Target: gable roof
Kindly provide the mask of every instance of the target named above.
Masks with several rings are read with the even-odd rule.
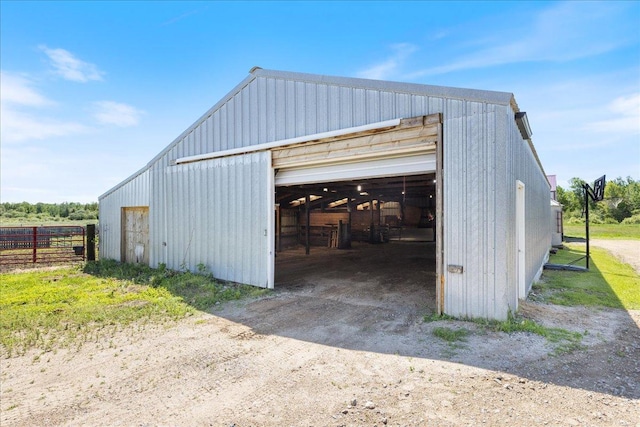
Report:
[[[132,180],[150,168],[178,144],[188,135],[253,81],[259,78],[268,78],[291,81],[361,89],[365,89],[451,99],[464,100],[502,105],[510,105],[515,113],[519,112],[513,93],[462,88],[398,82],[347,77],[332,76],[294,72],[263,69],[256,66],[249,71],[249,75],[224,96],[189,127],[179,135],[168,145],[148,162],[145,166],[117,185],[100,196],[99,200]]]
[[[346,77],[331,76],[294,72],[271,70],[267,70],[256,66],[249,71],[249,75],[206,112],[192,125],[183,132],[170,144],[151,160],[147,166],[150,166],[162,157],[184,138],[215,112],[254,80],[261,77],[300,82],[321,84],[344,87],[385,91],[472,101],[491,103],[501,105],[511,105],[515,112],[519,112],[513,93],[482,90],[397,82]]]
[[[328,76],[295,72],[268,70],[257,67],[250,69],[250,74],[254,77],[263,77],[304,82],[356,88],[395,92],[446,98],[457,99],[508,105],[513,102],[513,93],[431,85],[367,79],[347,77]]]

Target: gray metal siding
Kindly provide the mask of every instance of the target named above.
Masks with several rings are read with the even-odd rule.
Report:
[[[547,258],[549,249],[551,245],[551,234],[548,229],[551,218],[550,199],[550,188],[544,172],[540,169],[527,141],[523,140],[514,122],[510,122],[507,153],[507,176],[506,185],[511,184],[511,191],[505,191],[509,197],[507,204],[509,209],[507,214],[511,221],[509,225],[511,233],[509,245],[511,249],[509,253],[513,256],[515,265],[516,244],[515,239],[515,199],[516,195],[515,186],[516,179],[522,181],[525,185],[525,207],[526,269],[525,278],[528,292]],[[509,271],[506,281],[509,283],[518,281],[514,272]],[[511,294],[509,298],[510,307],[516,307],[517,295]]]
[[[444,98],[354,87],[342,87],[324,83],[312,83],[296,81],[286,81],[265,77],[258,77],[246,83],[242,90],[230,96],[227,101],[197,123],[170,146],[159,159],[181,157],[254,145],[312,134],[372,123],[395,118],[409,117],[443,111]],[[452,102],[466,102],[458,99]]]
[[[121,260],[121,207],[145,206],[149,206],[149,190],[150,186],[149,175],[149,170],[141,172],[115,191],[104,194],[99,200],[99,225],[100,229],[99,240],[99,255],[101,259],[108,259]]]
[[[496,183],[501,207],[496,213],[496,219],[498,226],[498,240],[503,260],[497,264],[497,283],[504,283],[498,291],[508,308],[515,311],[518,301],[517,280],[516,198],[516,184],[518,180],[525,184],[525,279],[528,292],[544,264],[551,244],[551,236],[549,232],[550,211],[549,204],[550,197],[549,186],[544,173],[540,168],[534,155],[527,141],[523,139],[513,119],[513,113],[509,110],[506,120],[505,136],[500,138],[500,149],[498,153],[499,165]],[[505,318],[507,313],[503,311],[496,318]]]
[[[271,172],[269,151],[167,167],[166,172],[166,185],[167,217],[171,219],[165,239],[161,244],[166,250],[166,263],[169,268],[197,270],[201,264],[216,277],[225,280],[264,287],[268,286],[267,265],[269,250],[267,233],[269,212],[267,186],[268,176]]]
[[[444,235],[445,312],[452,315],[466,317],[494,317],[496,312],[503,311],[498,289],[502,285],[496,278],[496,227],[495,216],[498,208],[496,198],[496,139],[504,120],[504,110],[509,107],[483,103],[447,100],[443,126],[444,136],[444,205],[443,209]],[[449,265],[463,265],[463,274],[451,273],[446,270]]]
[[[445,312],[455,316],[505,319],[509,311],[517,309],[516,207],[516,180],[525,183],[526,237],[526,282],[529,289],[543,265],[550,246],[549,221],[549,189],[545,176],[526,141],[522,139],[514,121],[511,107],[469,102],[462,104],[456,101],[448,101],[448,112],[444,116],[444,188],[445,254],[444,258],[446,290],[445,295]],[[451,264],[464,266],[464,274],[448,273],[445,268]]]

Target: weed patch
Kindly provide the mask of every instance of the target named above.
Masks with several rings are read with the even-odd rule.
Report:
[[[582,334],[565,330],[561,328],[552,328],[541,325],[532,320],[509,313],[508,320],[502,321],[472,318],[460,319],[456,319],[450,316],[442,316],[432,315],[423,317],[425,322],[430,322],[442,320],[455,320],[475,323],[483,332],[503,332],[508,334],[517,333],[530,333],[544,337],[554,348],[554,354],[558,355],[574,351],[583,347],[581,343],[583,336]],[[468,329],[463,328],[459,329],[455,329],[447,327],[437,327],[432,330],[433,335],[450,343],[458,341],[465,341],[470,333]]]
[[[463,328],[461,329],[455,329],[447,327],[435,327],[432,332],[433,335],[450,343],[460,341],[466,341],[467,337],[469,334],[469,330]]]
[[[504,321],[500,321],[481,319],[475,319],[472,321],[486,330],[496,332],[504,332],[509,334],[519,332],[535,334],[544,337],[554,348],[554,354],[558,355],[568,353],[583,348],[582,343],[583,334],[577,332],[573,332],[560,328],[546,327],[526,318],[509,313],[508,319]]]

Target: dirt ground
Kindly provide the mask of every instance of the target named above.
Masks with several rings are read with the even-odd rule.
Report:
[[[395,243],[376,246],[362,245],[349,251],[312,250],[313,266],[300,251],[278,259],[276,292],[263,298],[218,306],[217,310],[191,317],[169,327],[149,326],[128,329],[73,349],[45,353],[37,352],[1,361],[1,426],[67,425],[188,426],[437,426],[485,425],[640,426],[640,312],[560,307],[529,303],[523,304],[521,312],[541,323],[584,333],[583,349],[556,357],[553,345],[536,335],[487,332],[473,323],[454,321],[423,322],[423,316],[434,309],[435,288],[423,279],[433,276],[433,244]],[[448,343],[431,333],[438,326],[469,329],[468,340]],[[364,252],[371,262],[363,263],[357,252]]]

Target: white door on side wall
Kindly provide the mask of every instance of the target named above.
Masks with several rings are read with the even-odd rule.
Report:
[[[525,220],[526,216],[525,203],[525,184],[518,180],[516,183],[516,247],[517,251],[516,264],[518,291],[518,299],[526,299],[526,245]]]

